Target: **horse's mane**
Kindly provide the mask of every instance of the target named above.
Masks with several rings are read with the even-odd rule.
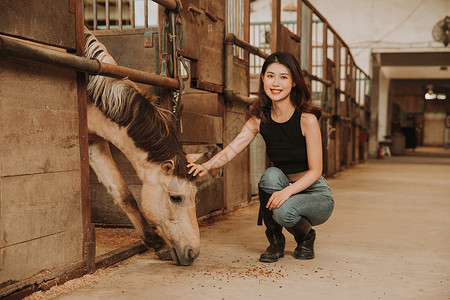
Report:
[[[89,81],[87,85],[87,92],[88,100],[96,105],[104,114],[109,119],[121,126],[127,128],[127,133],[134,142],[137,147],[148,153],[147,159],[154,162],[161,163],[168,160],[172,160],[174,164],[174,169],[173,174],[179,177],[187,178],[187,161],[180,142],[177,138],[177,131],[170,112],[162,109],[154,105],[151,100],[146,98],[139,89],[136,84],[129,80],[125,79],[118,79],[101,76],[89,76]],[[99,42],[93,34],[85,28],[85,48],[84,46],[85,57],[113,64],[117,64],[116,63],[103,44]]]

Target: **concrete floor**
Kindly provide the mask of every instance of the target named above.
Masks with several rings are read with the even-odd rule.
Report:
[[[267,246],[263,227],[256,227],[257,206],[253,205],[223,217],[218,221],[201,229],[202,245],[200,257],[190,267],[179,267],[170,262],[160,262],[152,252],[141,254],[110,268],[89,276],[89,281],[71,285],[77,287],[56,292],[58,299],[395,299],[450,299],[450,150],[435,150],[432,156],[425,155],[426,149],[401,157],[392,157],[355,166],[343,172],[337,177],[328,179],[335,199],[335,210],[329,222],[317,227],[316,259],[308,261],[295,260],[292,256],[295,242],[290,234],[286,232],[287,244],[285,257],[275,264],[259,263],[258,256]]]

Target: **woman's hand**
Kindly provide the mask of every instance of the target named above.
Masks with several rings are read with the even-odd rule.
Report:
[[[188,168],[192,168],[188,171],[188,175],[189,174],[193,173],[193,177],[194,176],[200,175],[198,176],[201,177],[207,174],[208,174],[208,168],[203,164],[197,164],[190,162],[189,163],[187,166]]]
[[[275,192],[272,195],[269,199],[267,204],[266,207],[270,210],[280,207],[291,195],[289,192],[284,189],[283,190]]]

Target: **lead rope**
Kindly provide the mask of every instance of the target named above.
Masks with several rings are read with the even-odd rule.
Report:
[[[168,14],[169,25],[163,29],[168,37],[172,47],[172,62],[170,70],[173,77],[176,73],[179,84],[178,90],[171,90],[172,110],[176,122],[180,120],[182,109],[181,100],[185,82],[189,80],[190,76],[189,70],[186,59],[182,56],[183,40],[183,26],[180,12],[181,10],[181,2],[177,0],[177,9],[174,11],[165,12]],[[187,76],[184,79],[181,70],[182,65]],[[163,54],[167,54],[167,47],[165,45]]]

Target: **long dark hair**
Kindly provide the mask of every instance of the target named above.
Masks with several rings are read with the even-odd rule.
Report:
[[[262,77],[265,73],[269,65],[273,63],[278,63],[283,65],[289,69],[292,79],[295,84],[291,91],[290,96],[291,101],[295,108],[300,113],[313,113],[319,121],[322,113],[320,108],[310,104],[311,97],[309,89],[305,81],[299,64],[295,57],[292,54],[284,52],[274,52],[265,61],[262,67],[259,81],[259,90],[258,97],[249,110],[247,114],[247,119],[254,116],[266,122],[268,112],[270,115],[270,110],[272,106],[272,102],[265,92]]]

